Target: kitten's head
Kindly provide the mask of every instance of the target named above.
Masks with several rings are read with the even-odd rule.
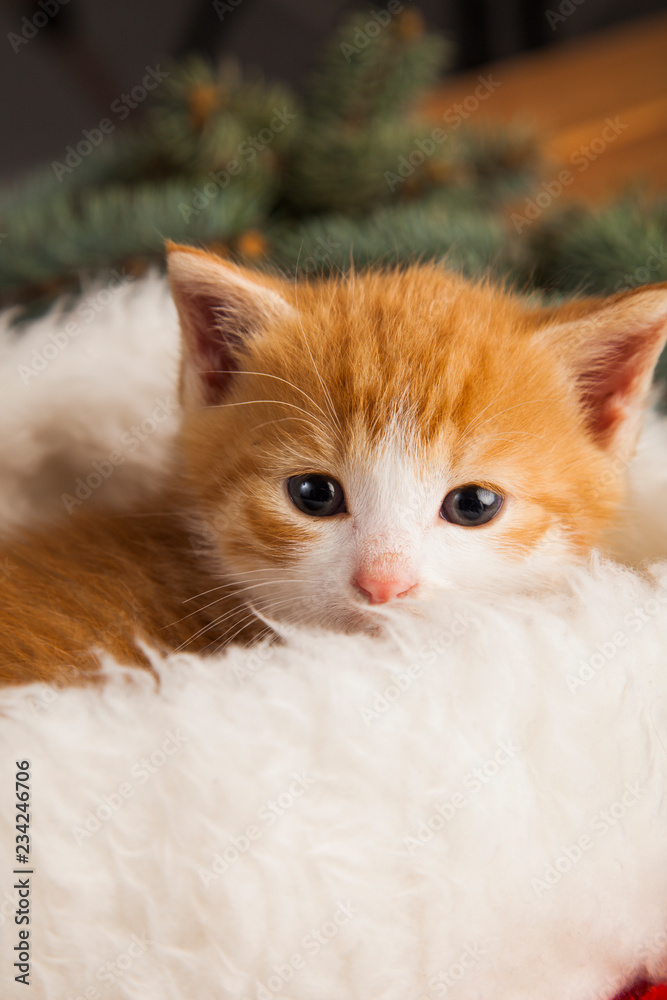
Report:
[[[368,623],[388,604],[425,599],[438,590],[502,586],[509,570],[538,553],[575,559],[590,550],[624,499],[625,470],[634,450],[654,366],[667,335],[667,287],[639,290],[607,300],[583,301],[552,310],[529,310],[516,298],[485,283],[471,283],[434,265],[359,274],[300,285],[242,270],[200,251],[172,246],[169,255],[170,278],[183,332],[182,396],[185,413],[182,445],[186,472],[225,573],[254,608],[271,618],[352,627]]]

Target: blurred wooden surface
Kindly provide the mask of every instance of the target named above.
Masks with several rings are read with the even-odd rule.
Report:
[[[480,77],[491,75],[500,85],[469,114],[469,124],[521,119],[537,131],[543,152],[552,164],[553,177],[566,167],[575,177],[565,190],[566,196],[601,202],[638,185],[651,193],[667,192],[667,14],[524,55],[442,83],[425,108],[436,120],[475,93]],[[608,120],[616,123],[615,129],[609,126]]]

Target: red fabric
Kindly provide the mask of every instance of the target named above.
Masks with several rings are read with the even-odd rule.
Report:
[[[615,1000],[667,1000],[667,985],[652,985],[643,980],[616,997]]]

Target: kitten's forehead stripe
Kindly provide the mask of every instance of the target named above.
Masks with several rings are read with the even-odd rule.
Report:
[[[307,287],[299,291],[299,308],[307,341],[295,337],[288,323],[275,360],[295,376],[308,379],[308,388],[320,404],[322,394],[315,369],[327,371],[326,383],[335,405],[347,426],[361,418],[374,435],[381,437],[398,411],[411,415],[425,441],[439,434],[445,421],[465,428],[486,389],[497,389],[498,376],[507,370],[521,343],[522,313],[514,301],[481,284],[473,293],[469,283],[436,268],[419,268],[387,277],[375,274],[356,276],[353,284],[338,281],[324,297],[321,289]],[[505,333],[504,341],[494,336],[494,326]]]

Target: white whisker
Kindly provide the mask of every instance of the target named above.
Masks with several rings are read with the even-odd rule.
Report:
[[[462,433],[461,437],[462,441],[467,435],[468,431],[474,429],[476,423],[479,419],[500,395],[506,387],[517,371],[521,363],[519,361],[498,391],[485,407],[472,419]]]
[[[259,405],[263,404],[272,405],[289,406],[308,416],[311,420],[319,424],[329,436],[331,430],[324,422],[303,408],[293,403],[287,401],[271,399],[257,399],[255,400],[246,400],[212,405],[209,409],[232,407],[233,406]]]
[[[552,402],[554,399],[544,398],[535,398],[537,399],[525,400],[501,410],[487,418],[481,424],[477,424],[460,439],[459,444],[467,438],[473,431],[476,432],[483,426],[491,420],[496,419],[505,413],[517,408],[535,403]]]
[[[298,285],[297,274],[295,274],[295,301],[297,318],[305,346],[311,361],[314,370],[322,389],[329,413],[340,433],[342,430],[340,422],[334,406],[333,401],[320,373],[311,350],[303,325],[300,314],[298,300]],[[297,272],[298,270],[298,259],[297,261]]]
[[[251,371],[244,369],[242,370],[219,370],[203,371],[199,374],[224,374],[239,375],[244,374],[270,378],[281,382],[289,386],[302,395],[318,409],[323,416],[328,418],[330,415],[306,392],[287,379],[265,372]]]

